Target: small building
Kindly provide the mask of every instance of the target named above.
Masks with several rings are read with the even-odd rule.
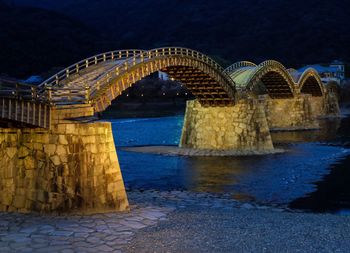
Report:
[[[334,67],[335,68],[339,71],[337,71],[337,76],[342,80],[346,79],[345,78],[345,63],[341,61],[337,60],[333,61],[330,65],[330,67]]]
[[[332,64],[326,65],[318,64],[305,66],[297,70],[300,73],[304,72],[305,70],[309,68],[313,68],[318,72],[321,77],[322,82],[326,84],[330,82],[334,81],[340,84],[345,80],[345,65],[346,64],[341,61],[336,60],[331,63]]]
[[[40,76],[36,75],[33,76],[31,76],[25,80],[23,80],[24,83],[33,84],[39,84],[45,80]]]
[[[168,75],[169,74],[167,74],[163,72],[159,71],[158,74],[158,78],[162,80],[166,81],[170,79]]]
[[[15,78],[10,77],[6,75],[0,75],[0,86],[5,85],[11,85],[15,86],[16,84],[20,82],[20,80]]]

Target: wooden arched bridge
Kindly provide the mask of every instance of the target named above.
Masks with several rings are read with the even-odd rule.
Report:
[[[245,91],[251,91],[260,84],[265,88],[270,97],[275,98],[290,98],[302,93],[306,94],[310,94],[313,96],[324,96],[325,92],[325,86],[322,82],[318,73],[315,69],[310,68],[301,73],[293,69],[287,69],[279,62],[272,60],[268,60],[258,65],[251,62],[245,61],[237,62],[226,68],[224,72],[230,76],[235,83],[238,90]]]
[[[20,85],[13,87],[1,88],[2,104],[0,116],[4,119],[18,121],[40,127],[49,127],[50,107],[83,104],[91,104],[96,112],[104,111],[115,98],[131,85],[154,72],[161,71],[168,73],[170,77],[180,81],[192,92],[203,105],[225,105],[234,103],[235,89],[234,84],[229,76],[224,73],[220,65],[207,56],[196,51],[188,49],[175,47],[173,48],[164,48],[147,51],[137,50],[125,50],[108,52],[85,59],[61,71],[38,86]]]
[[[197,99],[187,102],[185,117],[180,144],[182,148],[213,150],[231,150],[240,154],[264,154],[273,152],[274,148],[270,132],[272,128],[295,129],[308,129],[317,127],[316,117],[328,114],[331,110],[337,114],[337,100],[332,98],[322,83],[316,71],[308,68],[303,74],[291,69],[287,70],[283,65],[275,61],[267,61],[257,65],[250,62],[239,62],[232,65],[225,70],[213,60],[207,56],[191,49],[171,47],[149,50],[125,50],[108,52],[85,59],[61,71],[39,85],[15,84],[1,84],[0,91],[0,143],[0,211],[36,211],[40,212],[82,210],[92,212],[98,212],[106,210],[124,210],[128,208],[128,202],[120,170],[110,122],[88,121],[97,113],[106,109],[116,97],[139,80],[157,71],[166,72],[172,79],[180,81]]]
[[[23,84],[2,85],[0,89],[0,117],[3,121],[18,122],[28,125],[49,128],[51,120],[51,108],[56,107],[82,104],[92,106],[95,112],[100,112],[106,109],[116,97],[139,80],[157,71],[165,72],[174,80],[180,81],[198,100],[204,106],[222,106],[234,104],[238,93],[244,93],[253,90],[258,84],[262,84],[271,98],[292,98],[303,92],[315,96],[321,96],[325,95],[325,89],[316,70],[310,68],[301,74],[289,72],[281,63],[270,60],[257,65],[246,61],[236,63],[224,70],[221,66],[209,57],[196,51],[185,48],[170,47],[150,50],[127,50],[113,51],[97,55],[83,60],[68,67],[46,80],[38,86]]]

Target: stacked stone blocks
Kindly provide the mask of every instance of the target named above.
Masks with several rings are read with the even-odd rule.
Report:
[[[102,123],[79,124],[54,124],[51,130],[35,129],[0,129],[0,156],[0,210],[25,212],[29,211],[46,212],[56,211],[63,212],[71,211],[86,212],[97,212],[111,210],[122,211],[128,209],[128,203],[112,135],[111,123]]]
[[[318,108],[320,105],[316,103],[311,96],[307,95],[301,95],[295,98],[285,99],[272,99],[267,96],[260,96],[259,101],[264,107],[269,127],[272,130],[301,130],[314,129],[319,127],[317,119],[317,113],[323,110],[322,108]]]
[[[262,107],[258,104],[256,100],[251,99],[239,100],[236,105],[232,106],[203,107],[198,101],[188,101],[187,104],[183,130],[180,143],[181,147],[200,149],[219,149],[226,150],[231,149],[239,151],[246,151],[273,150],[273,146],[266,119],[265,113]]]

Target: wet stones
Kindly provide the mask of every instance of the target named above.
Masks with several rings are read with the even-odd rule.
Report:
[[[156,225],[159,221],[164,220],[167,214],[173,210],[155,206],[149,206],[147,207],[134,207],[131,213],[108,213],[96,215],[90,215],[78,216],[74,215],[68,216],[41,216],[34,214],[27,215],[10,213],[0,213],[0,232],[2,235],[0,241],[0,251],[3,252],[85,252],[121,252],[120,249],[131,241],[138,231],[146,227]]]

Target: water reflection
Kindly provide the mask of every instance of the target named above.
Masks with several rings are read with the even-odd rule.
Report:
[[[231,158],[223,157],[219,159],[215,157],[194,157],[192,158],[184,159],[184,167],[188,169],[187,177],[188,176],[185,180],[185,184],[187,188],[195,191],[218,192],[226,192],[229,186],[234,185],[238,183],[238,177],[247,172],[239,161],[235,161]]]
[[[331,206],[334,211],[350,207],[350,190],[347,186],[350,182],[350,175],[346,169],[350,165],[348,149],[338,144],[349,138],[348,128],[350,124],[349,117],[341,120],[321,121],[322,129],[315,131],[289,132],[279,132],[273,134],[273,139],[286,149],[286,153],[266,156],[232,157],[178,157],[118,151],[119,159],[125,182],[127,188],[166,190],[182,190],[229,193],[236,199],[253,200],[261,203],[270,204],[287,205],[291,203],[292,208],[306,208],[312,210],[332,210],[326,207]],[[172,145],[177,145],[180,137],[183,120],[183,116],[161,118],[122,120],[113,120],[113,129],[117,146]],[[343,172],[333,175],[338,170]],[[342,165],[344,169],[339,169]]]
[[[326,175],[321,181],[315,183],[317,190],[291,202],[290,205],[291,208],[302,209],[319,212],[333,212],[338,213],[344,215],[350,215],[350,189],[349,185],[350,179],[350,154],[330,166],[330,174]]]
[[[338,130],[340,128],[342,120],[339,118],[334,118],[332,119],[323,119],[319,121],[320,125],[320,129],[307,131],[276,132],[272,132],[271,135],[274,143],[280,143],[303,142],[323,142],[332,141],[336,139]]]

